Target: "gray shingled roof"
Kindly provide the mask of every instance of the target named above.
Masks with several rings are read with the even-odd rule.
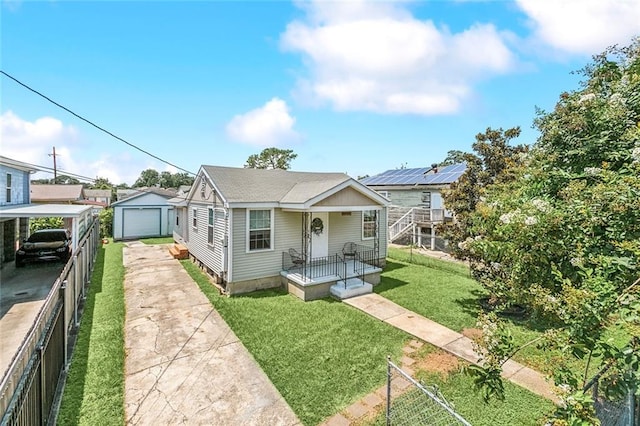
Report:
[[[85,189],[84,191],[85,197],[89,198],[90,197],[111,197],[111,190],[107,189]]]
[[[228,203],[265,203],[269,202],[302,203],[337,186],[351,178],[343,173],[296,172],[277,169],[273,170],[211,166],[204,165],[203,169],[211,178]]]

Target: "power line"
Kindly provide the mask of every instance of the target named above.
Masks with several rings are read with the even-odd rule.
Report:
[[[151,153],[150,152],[131,143],[89,120],[78,114],[66,107],[48,97],[42,93],[36,90],[7,73],[3,70],[0,70],[0,73],[11,79],[20,85],[32,92],[83,121],[105,133],[135,149],[146,154],[155,159],[182,171],[195,176],[196,173],[190,171],[180,167]]]
[[[87,181],[90,183],[95,183],[97,179],[73,173],[58,169],[57,171],[61,174],[65,176],[71,177],[77,179],[81,181]],[[22,162],[25,164],[32,167],[41,169],[38,171],[45,173],[53,173],[53,168],[47,166],[43,166],[26,162]],[[153,188],[118,188],[115,186],[112,188],[116,190],[121,189],[134,190],[138,192],[145,193],[154,193]],[[176,194],[173,198],[181,199],[182,200],[186,200],[187,198],[186,194],[182,195],[176,193]],[[158,188],[161,189],[167,189],[165,188]]]

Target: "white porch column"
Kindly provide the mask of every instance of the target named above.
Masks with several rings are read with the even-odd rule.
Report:
[[[431,229],[431,250],[435,250],[435,224],[432,224]]]

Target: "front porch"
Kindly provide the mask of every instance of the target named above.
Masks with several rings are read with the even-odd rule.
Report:
[[[368,247],[355,245],[355,251],[316,258],[307,261],[289,252],[283,252],[283,265],[281,273],[283,283],[289,292],[306,301],[327,297],[331,295],[341,300],[358,295],[371,293],[373,286],[379,283],[382,269],[379,265],[379,261],[373,249]]]

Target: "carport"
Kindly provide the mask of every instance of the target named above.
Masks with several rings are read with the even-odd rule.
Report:
[[[64,221],[64,226],[71,232],[72,240],[72,249],[74,253],[78,246],[78,242],[92,223],[92,206],[88,205],[62,204],[27,204],[29,205],[4,206],[0,207],[0,222],[12,219],[17,219],[49,217],[62,217]],[[4,252],[5,248],[5,244],[16,244],[16,241],[21,240],[28,236],[28,228],[22,227],[12,236],[5,235],[0,241],[0,252]],[[13,251],[17,248],[13,246]]]

